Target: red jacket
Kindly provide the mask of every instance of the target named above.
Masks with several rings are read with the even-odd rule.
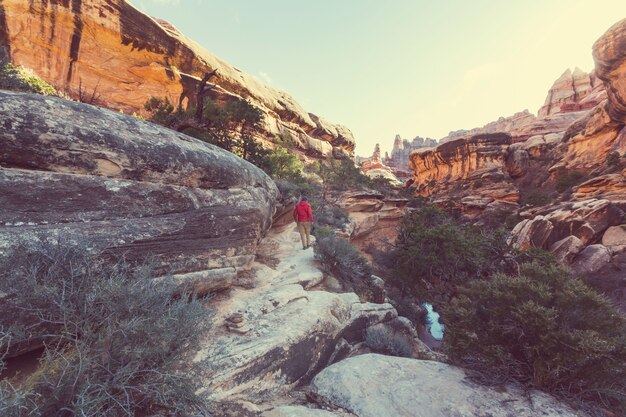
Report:
[[[313,217],[311,207],[307,201],[303,200],[297,204],[293,212],[293,217],[296,222],[313,222]]]

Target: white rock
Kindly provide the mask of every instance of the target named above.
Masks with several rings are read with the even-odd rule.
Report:
[[[512,417],[582,417],[587,415],[575,411],[548,395],[537,391],[529,392],[529,399],[520,388],[510,387],[503,391],[495,390],[467,380],[463,369],[437,362],[395,357],[373,354],[367,354],[346,359],[319,372],[311,384],[312,391],[329,403],[346,409],[360,417]]]

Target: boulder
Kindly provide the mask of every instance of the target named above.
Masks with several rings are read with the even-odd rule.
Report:
[[[575,411],[547,394],[536,391],[526,392],[519,388],[512,386],[497,390],[477,384],[468,379],[462,369],[438,362],[386,356],[375,354],[367,354],[346,359],[332,365],[318,374],[311,383],[311,391],[317,397],[317,401],[346,409],[360,417],[449,417],[453,416],[474,417],[490,416],[495,417],[535,417],[539,415],[547,417],[587,417],[584,413]]]
[[[537,216],[532,219],[526,219],[516,225],[511,232],[508,243],[519,249],[524,250],[533,247],[542,248],[548,240],[554,228],[553,224],[543,216]]]
[[[356,212],[350,214],[350,219],[353,226],[350,236],[351,240],[357,239],[370,233],[374,230],[380,219],[380,215],[378,213],[362,212]]]
[[[574,258],[584,247],[584,243],[580,239],[575,236],[569,236],[565,238],[556,242],[551,246],[549,250],[562,262],[567,264],[571,263]]]
[[[561,208],[555,209],[544,217],[554,224],[554,231],[551,237],[551,243],[570,235],[575,235],[586,244],[592,243],[600,239],[606,229],[611,226],[620,224],[624,217],[624,212],[617,205],[610,201],[605,199],[592,199],[571,203]]]
[[[156,274],[173,274],[177,282],[189,281],[203,291],[228,287],[236,273],[251,263],[258,242],[270,227],[278,192],[272,180],[258,168],[228,152],[180,133],[119,113],[63,99],[0,91],[0,118],[3,122],[0,139],[0,255],[20,243],[33,244],[40,238],[83,247],[115,256],[124,256],[129,262],[141,262],[148,258],[156,259]]]
[[[611,261],[611,253],[609,249],[603,245],[599,244],[595,244],[587,247],[579,253],[572,264],[572,268],[573,270],[582,274],[594,273],[602,268]]]
[[[626,250],[626,225],[619,225],[610,227],[606,230],[602,238],[602,244],[608,248],[614,253],[621,252]]]

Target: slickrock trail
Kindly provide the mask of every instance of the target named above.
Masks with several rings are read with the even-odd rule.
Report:
[[[340,339],[351,339],[369,325],[395,318],[398,314],[390,304],[362,303],[355,293],[332,293],[323,289],[324,274],[319,270],[313,257],[313,249],[302,250],[295,226],[291,224],[271,231],[261,244],[259,251],[264,260],[268,253],[275,258],[275,269],[256,261],[252,267],[255,274],[251,285],[244,287],[235,286],[212,303],[216,311],[214,328],[206,338],[206,346],[195,356],[195,362],[207,369],[207,381],[203,391],[216,400],[250,400],[256,402],[264,402],[286,393],[299,384],[306,383],[320,370],[329,364]],[[250,330],[243,334],[226,329],[227,319],[237,312],[242,312],[244,327]]]

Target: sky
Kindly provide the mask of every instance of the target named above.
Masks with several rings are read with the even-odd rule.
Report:
[[[371,155],[375,144],[380,143],[383,151],[390,151],[396,134],[408,139],[418,136],[440,138],[455,130],[479,127],[502,116],[508,116],[525,109],[535,113],[541,107],[552,84],[567,68],[593,69],[592,45],[611,25],[626,17],[626,0],[301,0],[130,0],[133,4],[148,14],[168,21],[222,59],[278,89],[288,92],[308,111],[350,128],[356,137],[358,155]]]

